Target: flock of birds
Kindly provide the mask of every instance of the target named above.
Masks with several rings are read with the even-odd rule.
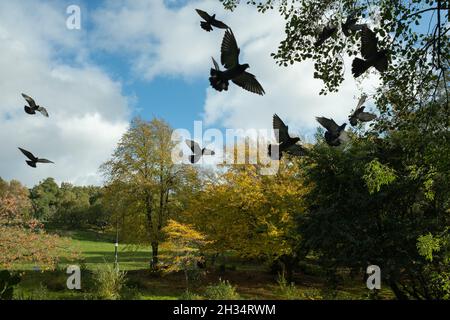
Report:
[[[242,88],[255,94],[264,95],[265,91],[254,75],[246,71],[250,67],[247,63],[241,64],[239,60],[240,50],[233,32],[224,22],[217,20],[215,14],[211,15],[204,11],[195,9],[203,20],[200,24],[201,28],[209,32],[213,31],[213,27],[225,30],[221,48],[221,64],[226,69],[222,70],[216,60],[212,58],[214,67],[211,68],[209,80],[212,87],[220,92],[228,90],[230,81]],[[388,50],[379,50],[377,37],[374,32],[369,29],[366,24],[357,24],[358,20],[355,16],[351,15],[341,25],[341,29],[345,36],[349,36],[351,32],[361,31],[361,54],[363,58],[355,58],[352,64],[352,72],[355,78],[360,76],[371,67],[375,67],[378,71],[383,72],[388,68]],[[268,154],[273,159],[281,159],[283,152],[296,156],[306,156],[306,149],[299,144],[300,138],[290,136],[287,126],[276,113],[273,117],[273,124],[277,145],[269,145]],[[332,119],[324,117],[315,118],[326,130],[324,137],[326,142],[331,146],[339,146],[348,139],[345,133],[346,123],[339,125]],[[349,121],[352,126],[356,126],[360,122],[368,122],[375,119],[377,115],[363,111],[367,95],[362,95],[355,110],[349,117]],[[190,140],[185,141],[192,152],[188,159],[193,164],[198,162],[203,156],[216,154],[213,150],[202,148],[197,142]],[[314,45],[318,48],[339,31],[337,25],[325,25],[318,30],[318,35]],[[48,110],[36,104],[35,100],[26,94],[21,94],[29,105],[24,107],[25,112],[30,115],[34,115],[38,112],[49,118]],[[31,167],[36,168],[37,163],[55,163],[49,160],[36,157],[29,151],[19,147],[19,149],[27,158],[26,163]]]
[[[200,17],[204,20],[200,22],[201,28],[209,32],[213,31],[213,27],[226,30],[223,39],[221,47],[221,63],[226,70],[220,70],[219,64],[212,58],[214,68],[211,69],[209,81],[212,87],[220,92],[228,90],[230,80],[241,88],[263,96],[265,91],[254,75],[246,71],[250,64],[240,64],[239,59],[240,50],[232,30],[224,22],[217,20],[215,14],[211,15],[204,11],[196,9]],[[356,79],[370,68],[374,67],[381,72],[386,71],[388,67],[388,50],[379,50],[376,34],[365,24],[358,24],[358,19],[353,15],[349,15],[345,22],[341,24],[341,30],[347,38],[352,32],[361,31],[361,52],[362,58],[354,58],[352,65],[352,73]],[[303,156],[307,154],[306,149],[299,144],[300,138],[290,136],[287,126],[276,113],[273,117],[273,127],[277,144],[269,144],[268,153],[273,160],[280,160],[284,152],[294,156]],[[332,119],[324,117],[316,117],[317,122],[326,129],[324,136],[326,143],[331,146],[336,147],[348,140],[345,129],[348,123],[339,125]],[[349,117],[349,121],[352,126],[356,126],[360,122],[369,122],[375,119],[377,115],[363,111],[367,96],[363,95],[359,100],[356,108]],[[318,48],[339,31],[339,27],[335,25],[326,25],[317,29],[317,38],[314,44]],[[193,153],[190,157],[190,163],[197,163],[203,155],[214,155],[213,151],[206,149],[201,149],[197,142],[185,140]]]
[[[36,112],[40,112],[42,115],[48,118],[49,116],[48,112],[47,111],[44,107],[37,105],[34,99],[27,95],[22,93],[23,98],[25,99],[28,104],[28,106],[24,106],[24,109],[27,114],[32,115],[36,115]],[[37,167],[37,163],[54,163],[54,162],[43,158],[39,158],[35,156],[31,152],[19,147],[18,149],[29,159],[25,161],[29,166],[35,168]]]

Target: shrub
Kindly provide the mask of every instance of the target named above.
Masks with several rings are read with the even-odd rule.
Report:
[[[209,300],[236,300],[241,299],[239,295],[236,291],[235,287],[231,285],[228,281],[223,281],[220,279],[218,284],[208,286],[205,291],[205,297]]]
[[[285,299],[290,300],[318,300],[323,298],[319,290],[315,289],[300,289],[296,287],[294,283],[288,284],[284,274],[279,274],[277,282],[278,282],[279,288],[278,290],[280,295]]]
[[[97,295],[99,299],[110,300],[116,300],[121,299],[121,295],[125,286],[125,280],[126,273],[117,269],[116,269],[109,264],[105,264],[104,268],[98,268],[94,273],[94,278],[97,285]]]
[[[14,292],[14,288],[20,281],[21,280],[19,276],[11,274],[9,271],[3,270],[4,271],[0,271],[0,300],[12,300]]]
[[[192,292],[188,290],[186,290],[179,298],[179,300],[202,300],[202,297],[199,295]]]

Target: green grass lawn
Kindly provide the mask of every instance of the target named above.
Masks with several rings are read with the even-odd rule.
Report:
[[[22,281],[16,291],[18,298],[49,299],[88,299],[91,291],[96,287],[92,282],[92,272],[106,263],[114,264],[114,236],[107,234],[91,231],[59,231],[54,232],[71,239],[71,243],[81,254],[80,261],[60,261],[57,270],[41,272],[33,270],[33,265],[23,265],[19,267],[23,274]],[[348,280],[332,295],[323,290],[324,284],[321,276],[316,274],[307,274],[297,275],[296,285],[282,292],[274,276],[268,272],[265,266],[257,262],[242,261],[232,257],[227,257],[227,265],[233,265],[232,270],[221,272],[217,270],[210,270],[198,281],[192,284],[191,291],[201,296],[207,285],[217,283],[220,279],[227,280],[234,285],[242,298],[247,299],[285,299],[292,298],[313,299],[324,298],[347,299],[360,299],[367,298],[368,292],[363,282],[352,279]],[[139,299],[161,300],[170,299],[178,299],[185,291],[184,279],[182,274],[155,275],[149,271],[149,264],[151,253],[150,248],[119,246],[119,268],[127,272],[127,285],[135,290]],[[67,275],[66,270],[68,264],[78,264],[85,270],[82,279],[82,291],[71,291],[66,288]],[[389,289],[382,289],[379,296],[384,299],[394,298]]]

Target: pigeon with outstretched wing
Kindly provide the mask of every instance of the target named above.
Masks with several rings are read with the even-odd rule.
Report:
[[[221,29],[228,29],[228,26],[224,23],[223,22],[216,19],[216,15],[214,13],[212,16],[210,15],[206,12],[202,10],[196,8],[196,12],[200,15],[199,16],[205,20],[201,22],[201,28],[209,32],[213,30],[212,26]]]
[[[34,168],[36,168],[36,164],[39,163],[53,163],[51,164],[55,163],[51,161],[46,159],[36,157],[30,152],[26,150],[19,147],[18,149],[30,160],[26,160],[26,163],[30,166]]]
[[[189,156],[189,161],[193,164],[197,163],[203,156],[207,155],[211,155],[212,157],[216,153],[212,150],[205,148],[202,149],[198,143],[194,141],[187,139],[186,138],[186,143],[191,150],[193,154]]]
[[[49,117],[49,115],[46,109],[36,104],[34,99],[27,95],[22,93],[23,98],[27,101],[28,105],[29,106],[25,106],[24,109],[26,113],[32,115],[36,114],[36,111],[40,112],[40,113],[46,117]]]
[[[302,156],[306,155],[306,151],[301,145],[297,144],[301,139],[298,137],[290,137],[288,127],[277,114],[274,114],[273,119],[273,127],[276,139],[278,145],[274,145],[270,144],[268,148],[268,153],[271,158],[275,160],[280,160],[283,153],[287,153],[296,156]]]
[[[365,107],[363,105],[368,97],[364,94],[359,100],[358,104],[355,110],[349,117],[349,121],[352,126],[356,126],[358,122],[358,121],[365,122],[369,122],[377,118],[376,114],[366,112],[364,111]]]
[[[211,86],[215,89],[219,91],[227,90],[229,81],[231,81],[242,88],[253,93],[264,95],[265,91],[254,75],[245,71],[249,68],[249,64],[239,64],[239,58],[240,50],[237,44],[236,40],[232,31],[229,28],[225,33],[221,48],[221,63],[227,70],[221,71],[216,61],[213,59],[214,68],[211,69],[209,78]]]
[[[385,50],[378,50],[378,41],[376,36],[374,32],[367,27],[363,27],[361,33],[361,53],[364,59],[355,58],[352,64],[352,72],[355,78],[359,77],[371,67],[375,67],[379,72],[383,72],[387,70],[388,66],[388,51],[384,49]]]
[[[316,120],[328,131],[326,131],[324,136],[326,141],[328,145],[333,146],[337,146],[341,145],[341,143],[347,140],[347,137],[345,133],[345,129],[347,124],[345,122],[344,124],[339,126],[333,119],[331,119],[323,117],[316,117]]]
[[[318,36],[316,41],[314,44],[315,47],[317,47],[321,46],[324,42],[330,38],[336,33],[337,29],[337,27],[332,25],[327,25],[325,26],[317,29]]]

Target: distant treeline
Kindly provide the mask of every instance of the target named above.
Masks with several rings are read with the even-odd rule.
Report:
[[[57,225],[58,227],[77,228],[86,228],[90,227],[99,228],[106,228],[109,218],[107,212],[102,205],[102,187],[94,186],[75,186],[69,183],[63,183],[59,186],[53,178],[47,178],[28,190],[19,182],[14,180],[9,183],[0,178],[0,189],[5,189],[13,185],[17,189],[21,189],[27,197],[22,200],[29,203],[24,204],[25,215],[38,221],[47,224]]]

